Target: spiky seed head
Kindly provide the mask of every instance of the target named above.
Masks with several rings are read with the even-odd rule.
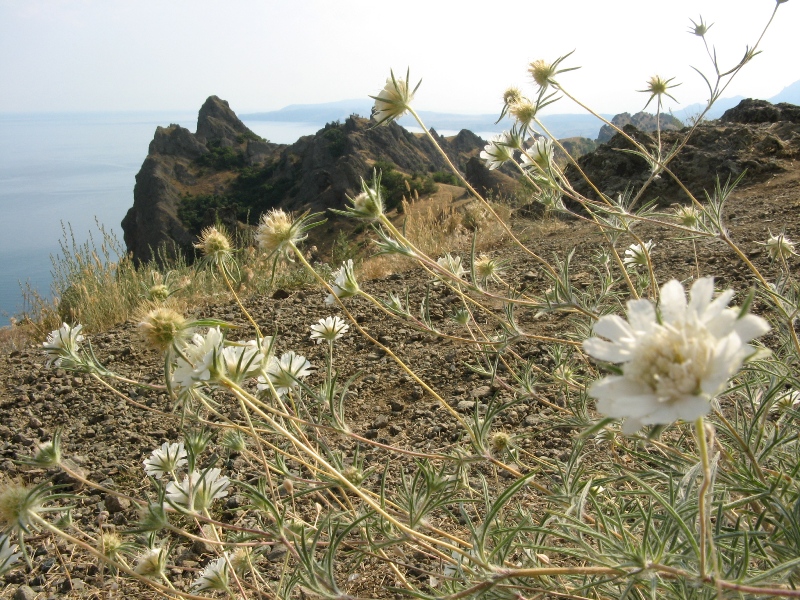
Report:
[[[147,296],[149,300],[156,302],[162,302],[166,300],[170,295],[170,291],[167,285],[161,284],[155,284],[148,289]]]
[[[528,125],[535,119],[537,112],[537,108],[531,101],[524,99],[509,105],[509,111],[513,118],[523,125]]]
[[[13,482],[9,482],[0,489],[0,530],[7,531],[11,530],[20,531],[28,531],[32,516],[38,513],[41,507],[43,494],[37,493],[37,489]]]
[[[501,453],[509,447],[511,443],[511,438],[509,434],[505,432],[499,431],[493,434],[490,439],[490,443],[493,451],[496,453]]]
[[[231,254],[232,249],[230,241],[224,230],[213,227],[207,227],[201,231],[198,243],[194,244],[194,247],[200,250],[203,255],[207,257],[219,258],[227,256]]]
[[[256,239],[260,248],[270,254],[281,251],[289,251],[288,245],[295,245],[305,239],[307,235],[302,235],[294,223],[291,215],[280,209],[273,209],[262,215],[261,220],[256,232]]]
[[[117,533],[105,531],[100,534],[97,540],[97,550],[109,559],[114,560],[120,555],[122,550],[124,547],[124,543],[121,537]]]
[[[346,467],[342,471],[342,475],[352,484],[357,487],[363,482],[365,476],[362,470],[355,466],[351,465]]]
[[[701,212],[693,205],[678,205],[675,210],[676,217],[682,226],[690,228],[696,228],[700,221]]]
[[[523,96],[521,90],[515,86],[511,86],[507,88],[503,94],[503,100],[505,105],[510,106],[518,103],[523,100]]]
[[[175,343],[179,343],[188,338],[190,330],[184,317],[172,308],[164,306],[160,306],[151,309],[140,316],[139,329],[150,346],[160,351],[164,351]]]
[[[550,79],[555,75],[556,71],[555,66],[541,59],[530,62],[528,71],[536,83],[538,85],[542,88],[547,88],[550,82]]]

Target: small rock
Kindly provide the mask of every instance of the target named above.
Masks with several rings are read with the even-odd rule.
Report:
[[[470,392],[470,397],[475,398],[483,398],[488,396],[491,394],[491,390],[490,386],[481,386],[474,389]]]
[[[13,597],[13,600],[34,600],[36,596],[36,592],[30,587],[26,585],[21,585],[16,591]]]
[[[127,498],[121,497],[111,494],[106,494],[104,501],[104,504],[109,513],[116,513],[123,512],[129,509],[131,505],[131,501]]]
[[[461,400],[457,405],[457,410],[461,412],[467,412],[473,410],[477,402],[469,400]]]
[[[387,426],[389,421],[388,417],[385,415],[378,415],[371,425],[371,429],[379,429]]]

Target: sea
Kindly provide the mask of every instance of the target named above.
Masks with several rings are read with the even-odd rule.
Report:
[[[92,237],[102,240],[97,222],[122,241],[121,220],[132,205],[135,177],[145,158],[156,127],[177,123],[195,132],[197,113],[187,111],[155,112],[0,114],[0,326],[9,325],[10,319],[29,309],[23,301],[23,290],[28,287],[44,297],[51,297],[54,292],[51,288],[53,261],[60,253],[60,242],[65,239],[65,232],[80,244]],[[308,123],[261,121],[244,122],[256,134],[276,143],[293,143],[301,136],[311,134],[323,127],[325,123]]]
[[[123,235],[120,223],[133,202],[134,179],[147,154],[157,126],[167,126],[174,123],[196,131],[197,112],[188,111],[48,113],[0,113],[0,327],[9,325],[11,320],[31,308],[23,301],[29,289],[47,299],[56,295],[51,285],[54,261],[61,255],[61,243],[81,244],[90,239],[103,241],[98,224],[122,243]],[[255,133],[275,143],[291,144],[302,136],[316,133],[326,123],[250,120],[242,120]],[[441,135],[453,135],[458,132],[441,130]]]

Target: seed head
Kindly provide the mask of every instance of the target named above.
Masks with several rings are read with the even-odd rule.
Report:
[[[523,100],[522,93],[520,89],[514,86],[510,86],[503,94],[503,101],[506,106],[511,106],[518,103]]]
[[[107,558],[115,561],[123,552],[125,548],[125,544],[120,536],[114,532],[104,532],[99,535],[97,542],[97,550]]]
[[[528,69],[530,74],[536,83],[538,85],[542,88],[547,88],[551,79],[556,73],[555,68],[550,64],[541,59],[531,62]]]
[[[6,531],[13,530],[19,532],[29,532],[33,517],[41,510],[44,497],[44,487],[28,487],[22,484],[9,482],[0,489],[0,530]]]
[[[262,215],[261,220],[256,232],[256,239],[259,246],[270,255],[281,251],[288,257],[291,251],[290,246],[296,245],[308,237],[303,234],[297,224],[292,220],[292,216],[281,209],[274,209]]]
[[[515,120],[517,120],[520,124],[528,126],[535,119],[537,112],[537,108],[531,101],[524,99],[509,106],[509,112]]]
[[[495,453],[501,453],[509,447],[511,443],[511,437],[505,432],[496,432],[491,436],[490,443],[492,448]]]
[[[202,230],[198,243],[194,244],[194,247],[200,250],[204,256],[217,260],[225,258],[231,255],[232,249],[230,241],[224,230],[211,226]]]
[[[701,15],[699,18],[699,22],[695,22],[694,20],[690,19],[692,25],[689,29],[689,33],[699,37],[704,37],[713,24],[706,24]]]
[[[655,97],[660,107],[664,95],[675,101],[678,101],[667,91],[670,89],[678,86],[680,84],[670,84],[675,78],[664,79],[657,75],[654,75],[648,80],[647,87],[643,90],[638,91],[651,94],[645,107],[646,108]]]
[[[151,309],[140,316],[139,329],[150,346],[160,351],[165,351],[174,344],[182,344],[189,336],[191,332],[184,317],[170,307],[160,306]]]
[[[675,210],[676,217],[683,226],[694,229],[699,225],[702,213],[693,205],[678,205]]]
[[[148,289],[147,297],[150,301],[157,302],[162,302],[166,300],[170,295],[170,291],[167,285],[161,284],[155,284]]]

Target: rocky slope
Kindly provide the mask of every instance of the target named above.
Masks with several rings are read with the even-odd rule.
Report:
[[[746,171],[745,183],[762,182],[777,175],[797,168],[794,162],[800,155],[800,108],[786,104],[773,105],[762,100],[744,100],[737,106],[727,111],[719,120],[702,123],[676,158],[670,163],[670,167],[697,198],[704,199],[704,191],[712,192],[716,176],[724,184],[730,177],[731,181]],[[650,175],[650,167],[644,159],[628,152],[634,146],[618,133],[607,143],[578,160],[579,167],[591,180],[600,184],[600,191],[613,198],[629,189],[638,189]],[[663,175],[650,185],[644,196],[644,200],[656,200],[662,206],[687,200],[684,192],[669,176]],[[569,167],[566,172],[578,192],[592,198],[597,196],[574,167]],[[664,131],[662,135],[662,148],[666,152],[684,139],[688,129]],[[624,131],[653,152],[656,145],[654,136],[627,125]]]

